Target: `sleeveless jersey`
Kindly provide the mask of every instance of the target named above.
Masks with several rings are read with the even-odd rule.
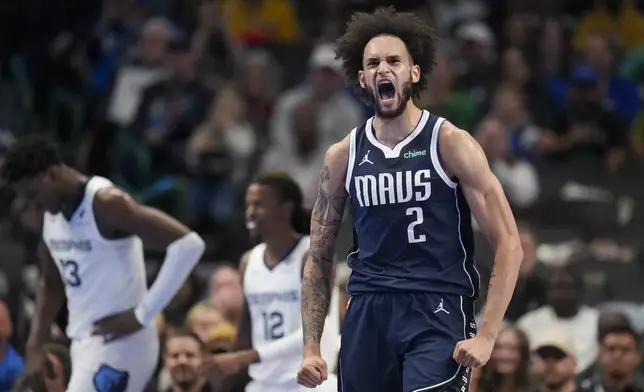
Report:
[[[457,179],[449,177],[442,167],[438,146],[439,133],[444,119],[423,110],[420,120],[412,132],[392,149],[377,140],[373,128],[373,118],[351,132],[346,184],[346,189],[349,194],[354,230],[354,245],[347,262],[352,270],[347,289],[351,295],[367,292],[425,291],[476,297],[479,289],[479,277],[473,257],[474,245],[470,211]]]
[[[96,193],[101,189],[114,186],[108,179],[93,176],[87,183],[83,199],[70,220],[61,213],[53,214],[45,212],[43,226],[43,239],[59,271],[65,288],[69,318],[66,334],[71,338],[80,339],[90,336],[93,329],[93,323],[103,317],[135,307],[142,300],[147,288],[142,241],[135,236],[112,240],[104,238],[99,231],[94,214],[93,204]]]
[[[303,257],[309,246],[309,236],[304,236],[288,256],[271,269],[266,266],[264,257],[266,246],[263,242],[251,250],[244,276],[244,291],[249,310],[251,322],[251,335],[253,348],[257,348],[288,336],[299,333],[300,349],[282,358],[250,365],[249,374],[252,380],[268,384],[277,385],[296,384],[297,372],[302,360],[301,348],[302,340],[300,331],[302,327],[301,312],[301,297]],[[338,293],[335,289],[331,298],[332,304],[321,343],[323,357],[327,360],[335,360],[337,349],[333,352],[329,347],[337,348],[337,339],[339,335],[339,329],[329,325],[331,321],[339,326],[339,308],[332,303],[338,303]]]

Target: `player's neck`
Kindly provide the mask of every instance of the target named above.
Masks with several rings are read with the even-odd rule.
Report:
[[[289,227],[282,230],[273,230],[274,235],[265,237],[264,241],[268,255],[270,255],[271,259],[276,258],[281,258],[299,242],[301,235],[297,233]]]
[[[407,137],[414,129],[418,123],[422,115],[422,110],[415,106],[411,100],[410,100],[402,114],[394,118],[383,118],[377,115],[373,123],[373,126],[376,138],[381,142],[387,145],[392,144],[394,145]]]
[[[64,167],[61,174],[63,177],[63,181],[67,184],[65,188],[67,192],[64,196],[63,214],[68,215],[73,213],[83,199],[88,178],[77,171],[69,167]]]

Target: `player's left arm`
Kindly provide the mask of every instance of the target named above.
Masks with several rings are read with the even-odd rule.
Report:
[[[143,300],[134,310],[134,314],[141,325],[148,325],[154,320],[155,316],[165,308],[180,288],[202,256],[206,246],[200,236],[175,219],[160,211],[140,204],[126,193],[116,188],[106,188],[97,193],[94,202],[94,209],[97,220],[101,226],[121,232],[138,236],[147,246],[166,250],[165,260],[154,283],[150,288]]]
[[[441,127],[439,145],[444,166],[449,175],[457,177],[460,186],[477,222],[495,251],[494,263],[489,285],[485,311],[478,335],[495,341],[514,290],[523,256],[515,219],[501,185],[496,177],[491,171],[482,148],[467,132],[446,123]]]

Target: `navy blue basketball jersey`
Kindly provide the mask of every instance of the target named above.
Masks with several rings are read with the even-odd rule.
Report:
[[[444,120],[424,110],[419,122],[407,138],[391,148],[377,141],[372,124],[373,118],[351,132],[346,188],[350,196],[354,233],[354,245],[347,261],[352,271],[348,286],[349,293],[414,291],[446,293],[476,298],[479,287],[479,275],[475,267],[473,236],[470,211],[457,180],[448,176],[442,167],[438,146],[439,133]]]

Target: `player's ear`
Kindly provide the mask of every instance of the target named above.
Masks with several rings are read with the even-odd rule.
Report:
[[[363,71],[361,70],[359,71],[358,72],[358,80],[361,88],[366,88],[365,76]]]
[[[411,69],[411,77],[412,83],[417,83],[420,79],[421,71],[419,66],[414,64]]]

